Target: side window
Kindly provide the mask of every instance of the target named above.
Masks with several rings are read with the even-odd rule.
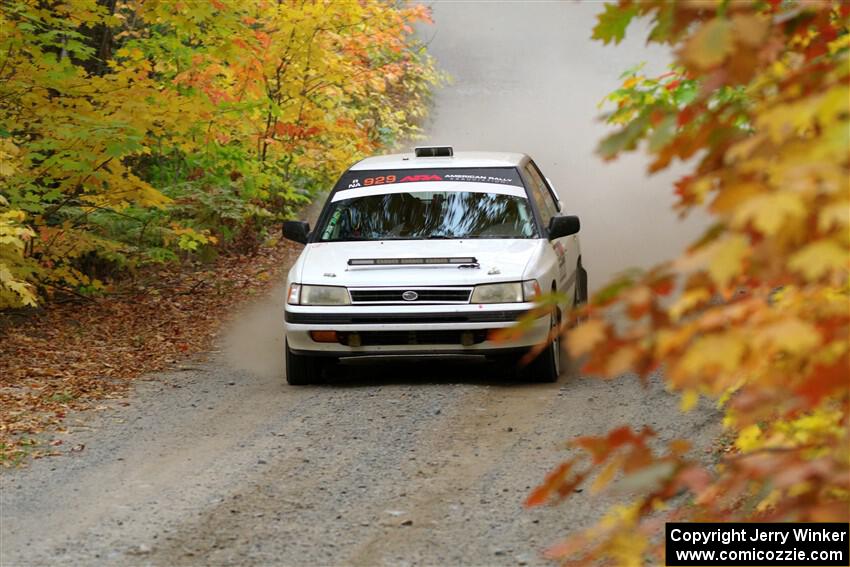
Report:
[[[524,171],[529,182],[529,191],[537,206],[541,215],[544,227],[548,227],[551,218],[556,215],[558,211],[557,206],[545,182],[533,162],[529,162],[524,166]]]

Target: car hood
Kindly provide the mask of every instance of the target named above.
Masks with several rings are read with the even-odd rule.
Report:
[[[350,286],[471,285],[487,282],[516,281],[522,279],[528,261],[538,252],[542,242],[534,239],[476,239],[469,240],[387,241],[313,243],[306,246],[294,275],[301,283]],[[435,258],[475,257],[479,267],[473,268],[454,265],[398,265],[350,266],[347,261],[355,259]]]

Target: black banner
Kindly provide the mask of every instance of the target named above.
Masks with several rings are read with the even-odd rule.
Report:
[[[367,187],[414,182],[429,182],[438,181],[483,183],[524,187],[516,167],[479,167],[477,168],[428,168],[381,170],[350,170],[344,173],[335,186],[335,191]]]
[[[667,523],[665,532],[666,544],[666,565],[671,566],[850,566],[850,524],[836,523]]]

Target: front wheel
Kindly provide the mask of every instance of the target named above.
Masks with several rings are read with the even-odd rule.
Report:
[[[285,346],[286,363],[285,374],[287,383],[291,385],[307,385],[321,382],[324,362],[321,358],[307,355],[299,355],[292,353],[286,341]]]
[[[557,333],[553,339],[541,353],[523,369],[523,373],[528,381],[542,383],[556,383],[560,375],[561,367],[561,354],[560,333]],[[560,328],[560,310],[557,309],[550,317],[550,329]]]
[[[576,268],[576,279],[574,295],[574,308],[586,304],[588,297],[588,273],[583,267],[580,259]]]

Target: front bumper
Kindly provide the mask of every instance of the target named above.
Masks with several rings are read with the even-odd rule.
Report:
[[[521,335],[497,342],[490,338],[490,332],[515,325],[517,319],[533,307],[533,303],[473,305],[373,306],[315,307],[286,305],[285,328],[289,347],[294,353],[346,357],[388,355],[440,354],[445,355],[495,355],[524,350],[547,339],[550,323],[549,316],[540,317]],[[334,331],[337,337],[334,342],[318,342],[311,337],[311,331]]]

